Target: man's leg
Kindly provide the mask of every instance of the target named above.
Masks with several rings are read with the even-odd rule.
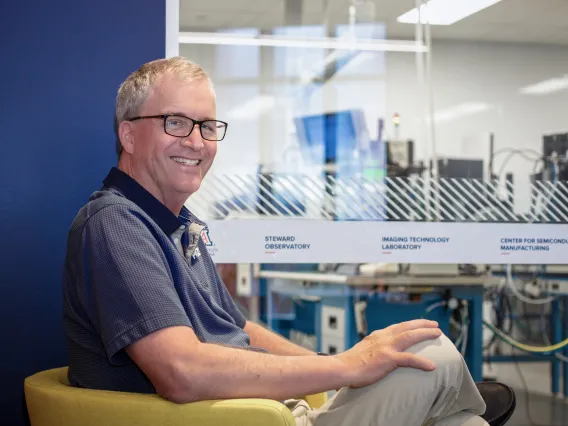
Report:
[[[419,354],[434,361],[437,367],[435,371],[429,372],[401,367],[373,385],[357,389],[343,388],[320,409],[306,412],[297,416],[299,425],[330,426],[350,426],[355,424],[365,426],[419,426],[423,425],[442,426],[475,426],[488,425],[478,416],[485,412],[485,404],[481,397],[462,357],[453,344],[445,335],[438,339],[420,343],[409,348],[408,352]]]
[[[488,423],[480,417],[471,413],[466,411],[460,412],[433,423],[434,426],[457,426],[455,425],[464,426],[488,426]]]

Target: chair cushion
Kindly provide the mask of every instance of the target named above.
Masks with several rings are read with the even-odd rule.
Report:
[[[492,426],[500,426],[505,425],[512,415],[516,406],[516,397],[513,389],[506,385],[498,382],[482,382],[477,384],[477,387],[482,397],[486,404],[486,413],[481,417]]]

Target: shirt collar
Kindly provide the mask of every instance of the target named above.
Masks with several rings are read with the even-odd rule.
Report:
[[[103,182],[105,186],[118,191],[128,199],[138,205],[162,230],[166,235],[170,235],[182,225],[186,225],[190,222],[194,222],[204,226],[206,225],[198,219],[184,206],[181,210],[179,217],[174,214],[163,204],[135,180],[127,174],[115,167],[113,167]]]

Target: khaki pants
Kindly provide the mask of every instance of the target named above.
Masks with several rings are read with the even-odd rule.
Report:
[[[463,358],[452,343],[445,335],[435,340],[423,342],[408,349],[409,352],[419,354],[434,361],[437,367],[435,371],[429,372],[406,368],[400,368],[373,385],[358,389],[342,388],[321,408],[312,411],[304,401],[290,400],[285,402],[296,418],[296,426],[459,426],[489,426],[479,415],[485,413],[485,404],[479,393]]]

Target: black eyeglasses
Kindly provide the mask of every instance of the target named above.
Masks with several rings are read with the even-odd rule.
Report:
[[[228,124],[227,122],[216,120],[208,120],[198,121],[182,115],[173,115],[168,114],[164,115],[140,116],[128,119],[127,121],[132,121],[151,118],[156,119],[163,119],[165,133],[175,137],[188,137],[192,132],[196,124],[199,125],[200,132],[203,139],[210,141],[221,141],[225,137]]]

